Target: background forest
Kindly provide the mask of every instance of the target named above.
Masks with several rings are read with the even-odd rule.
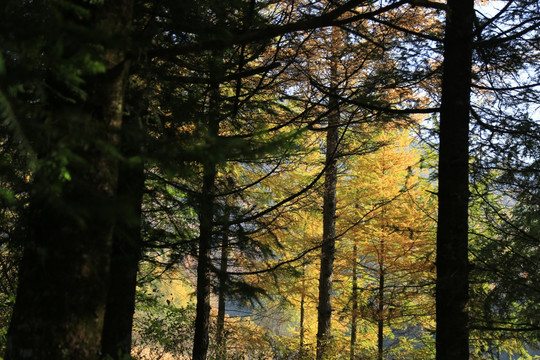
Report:
[[[163,0],[149,1],[1,0],[0,9],[0,353],[3,359],[352,359],[535,359],[540,355],[540,4],[534,0],[481,1],[463,0]]]

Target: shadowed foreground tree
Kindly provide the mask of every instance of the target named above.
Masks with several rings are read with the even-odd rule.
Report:
[[[24,95],[35,108],[25,113],[20,109],[16,121],[32,146],[37,158],[30,198],[30,221],[20,268],[15,308],[9,330],[5,359],[98,359],[101,349],[101,339],[106,303],[115,208],[115,195],[118,178],[118,167],[115,155],[122,123],[125,84],[127,79],[128,63],[125,58],[125,47],[132,15],[132,0],[98,3],[72,3],[55,1],[44,4],[24,3],[11,4],[14,16],[21,14],[23,25],[34,26],[30,22],[40,19],[39,26],[31,31],[53,32],[58,31],[58,36],[48,36],[41,42],[16,44],[7,54],[7,69],[17,71],[21,61],[39,65],[32,81],[21,85],[20,97]],[[34,58],[27,58],[29,49]]]
[[[468,301],[468,215],[469,183],[468,179],[469,143],[469,121],[472,53],[472,27],[474,15],[474,0],[448,0],[448,6],[444,44],[444,51],[440,124],[440,133],[439,167],[438,174],[439,186],[438,190],[439,206],[437,234],[437,242],[436,319],[436,360],[464,360],[469,358]]]
[[[102,355],[116,359],[131,353],[133,316],[134,314],[138,268],[143,246],[141,233],[142,207],[145,179],[142,144],[144,144],[143,137],[143,128],[141,124],[142,111],[132,108],[129,115],[124,118],[122,126],[122,160],[119,166],[117,193],[118,209],[122,216],[117,219],[114,229],[110,268],[110,274],[106,309],[103,328],[102,343]]]

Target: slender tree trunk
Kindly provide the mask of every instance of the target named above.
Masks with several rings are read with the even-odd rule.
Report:
[[[194,342],[193,347],[193,360],[205,360],[207,356],[209,341],[210,306],[211,284],[211,252],[213,229],[215,183],[217,171],[217,166],[214,154],[210,153],[203,162],[203,180],[199,203],[199,246],[197,276],[197,299]],[[222,58],[218,56],[213,56],[210,61],[211,75],[212,82],[210,90],[207,135],[207,141],[211,151],[216,151],[215,142],[219,135],[220,87]]]
[[[468,327],[468,203],[469,196],[468,183],[468,142],[472,51],[472,28],[474,13],[474,5],[472,0],[449,0],[444,43],[444,53],[440,123],[439,180],[439,205],[437,238],[436,322],[436,360],[464,360],[469,358]]]
[[[16,302],[7,340],[6,360],[31,359],[61,359],[94,360],[99,358],[106,302],[113,227],[115,218],[114,207],[118,173],[116,160],[106,146],[117,147],[122,118],[124,95],[128,67],[123,50],[110,48],[103,51],[102,60],[107,70],[105,74],[86,77],[87,100],[76,104],[59,104],[54,110],[58,124],[51,136],[48,150],[44,150],[44,158],[54,159],[56,143],[70,137],[70,153],[86,162],[69,162],[66,166],[71,180],[61,182],[59,192],[48,188],[49,183],[57,183],[57,179],[51,179],[48,170],[45,166],[35,173],[34,191],[31,195],[31,221],[20,269]],[[103,30],[114,37],[123,37],[131,21],[133,1],[125,0],[89,6],[96,30]]]
[[[384,300],[385,302],[384,294],[385,278],[384,269],[382,265],[381,267],[379,277],[378,305],[378,312],[377,310],[378,317],[377,321],[378,331],[377,340],[378,347],[377,356],[378,360],[383,360],[384,356]]]
[[[353,249],[353,257],[352,280],[352,291],[351,300],[352,304],[351,315],[351,326],[350,349],[350,360],[354,360],[356,356],[355,352],[357,333],[358,309],[358,274],[357,263],[358,251],[357,246],[358,245],[354,244]]]
[[[305,332],[305,294],[303,291],[301,295],[300,314],[300,351],[302,355],[304,352]]]
[[[203,185],[200,203],[199,216],[200,225],[199,246],[197,273],[197,299],[194,342],[193,349],[193,360],[206,360],[209,342],[210,305],[211,283],[211,252],[213,221],[214,201],[213,195],[214,191],[216,171],[216,165],[211,163],[204,166]]]
[[[305,293],[306,289],[305,282],[305,269],[307,263],[303,262],[302,267],[302,287],[300,307],[300,358],[303,359],[305,352],[304,346],[305,340]]]
[[[333,267],[335,252],[335,223],[336,201],[337,171],[337,158],[336,160],[339,133],[338,129],[339,121],[339,114],[337,97],[331,96],[329,100],[329,106],[331,111],[328,117],[328,126],[326,140],[326,165],[323,207],[323,244],[321,250],[321,259],[319,285],[318,322],[317,345],[317,360],[322,360],[325,356],[325,351],[331,337],[332,291]],[[337,81],[337,57],[335,49],[332,47],[330,70],[330,75],[331,91],[336,91]],[[336,39],[338,28],[332,27],[332,40]]]
[[[227,276],[229,256],[229,232],[227,224],[223,232],[223,237],[221,247],[221,256],[219,280],[218,309],[216,339],[217,346],[218,360],[222,360],[226,359],[226,354],[225,321],[226,300],[227,288]],[[229,217],[227,210],[225,216],[226,222]]]
[[[109,356],[113,359],[121,359],[123,355],[131,353],[133,315],[135,310],[135,300],[138,266],[141,254],[142,241],[141,236],[141,228],[142,214],[141,209],[144,190],[144,166],[142,162],[134,164],[126,163],[120,165],[118,188],[117,192],[119,206],[125,217],[118,219],[113,236],[113,246],[110,270],[109,290],[103,330],[102,351],[102,357]],[[128,158],[141,155],[142,130],[136,118],[124,119],[123,130],[123,140],[124,156]]]

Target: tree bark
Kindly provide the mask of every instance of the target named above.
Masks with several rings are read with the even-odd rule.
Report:
[[[199,216],[200,226],[199,245],[197,275],[197,289],[196,287],[197,298],[194,342],[193,349],[193,360],[206,360],[209,341],[210,304],[211,284],[211,274],[210,270],[213,221],[213,210],[214,212],[213,196],[215,183],[216,169],[216,164],[206,164],[204,167],[203,184],[200,205]]]
[[[306,287],[305,280],[306,272],[305,274],[306,264],[305,259],[302,264],[302,286],[300,306],[299,333],[300,331],[300,358],[302,359],[304,358],[305,350],[304,346],[305,340],[305,299]]]
[[[117,162],[109,147],[118,147],[118,135],[122,120],[125,84],[127,80],[128,67],[122,48],[105,48],[100,59],[107,70],[104,74],[85,77],[86,100],[75,103],[61,102],[53,109],[49,142],[42,154],[43,158],[53,162],[59,149],[57,144],[69,139],[69,153],[84,161],[71,161],[65,166],[70,178],[58,183],[48,166],[43,166],[35,173],[34,190],[31,194],[31,221],[20,269],[16,302],[8,334],[5,360],[34,359],[61,359],[94,360],[99,358],[106,301],[113,227],[116,214],[114,208],[118,173]],[[101,5],[88,5],[93,21],[91,30],[106,32],[112,38],[125,40],[132,14],[132,0],[108,1]],[[57,188],[49,189],[50,184],[54,184]]]
[[[203,162],[203,174],[202,189],[199,198],[199,247],[197,273],[197,299],[194,342],[193,347],[193,360],[205,360],[207,356],[209,341],[210,306],[211,284],[211,251],[214,221],[213,220],[215,208],[214,203],[215,185],[217,166],[214,153],[210,153]],[[222,57],[213,55],[211,59],[210,72],[212,81],[209,97],[209,106],[207,134],[207,144],[210,152],[216,151],[215,142],[219,135],[220,93],[220,82],[222,71]]]
[[[142,162],[131,164],[127,161],[120,165],[117,196],[120,209],[124,216],[116,222],[114,231],[108,297],[103,330],[102,351],[103,357],[109,356],[113,359],[121,359],[123,355],[131,353],[133,316],[135,309],[135,301],[138,267],[142,249],[141,227],[142,217],[141,209],[144,190],[144,166]],[[124,119],[123,130],[123,140],[124,156],[128,159],[134,156],[141,156],[141,149],[142,131],[137,118]]]
[[[350,360],[354,360],[356,356],[355,352],[357,333],[358,309],[358,266],[357,261],[358,251],[356,243],[353,247],[353,257],[352,280],[352,289],[351,300],[352,304],[351,313],[351,326],[350,349]]]
[[[472,49],[472,29],[474,14],[474,4],[472,0],[449,0],[444,43],[444,53],[440,123],[439,178],[439,205],[437,237],[436,321],[436,360],[457,360],[469,358],[468,327],[468,209],[469,192],[468,187],[469,123]]]
[[[209,341],[210,304],[211,284],[210,270],[212,234],[213,224],[213,202],[214,184],[216,173],[216,168],[215,164],[206,164],[204,170],[203,183],[199,215],[200,226],[199,245],[197,273],[197,299],[193,353],[193,360],[206,360]]]
[[[383,360],[384,356],[384,302],[385,300],[384,295],[385,277],[383,264],[382,263],[379,275],[379,285],[378,298],[377,321],[377,325],[378,329],[377,336],[377,360]]]
[[[321,259],[319,283],[318,321],[317,344],[317,360],[323,359],[331,336],[332,292],[333,268],[335,253],[335,223],[336,201],[337,171],[337,152],[339,132],[339,114],[337,97],[331,96],[329,100],[329,107],[332,111],[328,116],[328,128],[326,132],[326,166],[323,202],[323,243],[321,249]],[[337,84],[337,57],[335,49],[332,48],[331,54],[330,75],[331,91],[335,92]],[[337,37],[337,28],[332,27],[332,39]]]
[[[226,299],[227,289],[227,276],[229,256],[229,234],[228,225],[226,225],[223,233],[223,237],[221,247],[221,257],[219,279],[218,309],[216,329],[217,359],[222,360],[226,359],[227,350],[226,349],[225,326]],[[228,212],[226,209],[225,220],[226,222],[229,218]]]

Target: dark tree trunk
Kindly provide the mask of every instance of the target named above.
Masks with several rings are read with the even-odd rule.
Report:
[[[358,266],[357,261],[358,251],[356,243],[353,247],[353,258],[352,279],[351,310],[351,326],[350,349],[350,360],[354,360],[356,355],[355,354],[356,341],[357,333],[358,309]]]
[[[87,99],[76,104],[56,104],[52,118],[57,122],[50,134],[49,144],[42,154],[45,159],[54,159],[57,143],[70,139],[70,153],[85,161],[71,161],[65,166],[71,178],[60,183],[50,175],[51,171],[45,165],[35,173],[34,190],[31,196],[31,221],[20,269],[16,303],[7,338],[6,360],[31,359],[59,359],[96,360],[100,356],[103,321],[106,305],[112,237],[115,214],[115,195],[118,175],[117,162],[107,147],[118,147],[118,134],[122,123],[123,101],[128,68],[122,49],[106,49],[101,57],[107,73],[86,78]],[[106,2],[102,5],[89,5],[96,29],[108,31],[111,36],[123,36],[131,21],[132,1]],[[48,188],[51,183],[56,185],[56,189]]]
[[[215,183],[217,171],[216,156],[212,151],[217,151],[215,143],[219,135],[220,91],[220,82],[222,70],[222,58],[214,55],[211,59],[210,72],[212,81],[209,97],[209,106],[207,136],[208,147],[211,151],[203,162],[203,177],[201,193],[199,197],[199,247],[197,273],[197,299],[194,342],[193,347],[193,360],[205,360],[207,356],[209,341],[210,306],[211,284],[211,250],[213,234],[214,217]]]
[[[444,43],[444,53],[440,123],[439,180],[439,206],[437,236],[436,322],[436,360],[464,360],[469,358],[468,327],[468,203],[469,196],[468,175],[469,145],[468,141],[472,50],[472,28],[474,13],[474,5],[472,0],[449,0]]]
[[[303,354],[304,352],[305,332],[305,294],[303,291],[301,295],[300,312],[300,353]]]
[[[377,341],[377,360],[383,360],[384,356],[384,300],[385,302],[384,294],[385,278],[384,269],[381,263],[381,267],[379,275],[379,285],[378,298],[377,321],[378,330]]]
[[[223,237],[221,247],[221,257],[219,279],[218,309],[218,311],[216,326],[217,327],[216,332],[217,356],[218,360],[225,360],[227,352],[226,349],[225,324],[226,301],[227,287],[227,276],[229,256],[229,235],[228,226],[226,226],[223,232]],[[225,218],[227,222],[230,214],[226,213]]]
[[[216,170],[215,165],[205,169],[203,184],[203,192],[201,196],[201,200],[199,217],[200,225],[199,247],[197,273],[197,299],[193,356],[193,360],[206,360],[209,341],[210,304],[211,284],[210,272],[212,227],[213,205],[213,192]]]
[[[323,242],[321,250],[321,259],[319,283],[318,320],[317,345],[317,360],[322,360],[325,356],[325,351],[331,336],[332,293],[333,266],[335,254],[335,223],[336,201],[337,171],[337,152],[339,132],[339,114],[337,97],[332,96],[329,100],[329,107],[331,111],[328,117],[328,126],[326,140],[326,166],[323,202]],[[337,81],[337,56],[332,48],[330,70],[330,75],[331,91],[336,91]],[[334,26],[332,29],[332,38],[337,37],[337,30]]]
[[[216,168],[215,164],[209,164],[204,166],[203,185],[200,203],[199,216],[200,225],[199,246],[197,273],[197,299],[194,342],[193,349],[193,360],[206,360],[209,341],[210,304],[211,284],[211,252],[213,221],[213,214],[214,208],[213,204],[214,196],[213,198],[216,172]]]
[[[300,306],[300,325],[299,323],[300,330],[300,358],[303,359],[305,352],[304,346],[305,340],[305,291],[306,293],[305,278],[306,274],[305,273],[306,264],[307,263],[303,262],[302,267],[302,286]]]
[[[383,360],[384,356],[384,321],[385,289],[385,257],[386,253],[385,240],[384,238],[380,239],[379,246],[378,262],[379,270],[379,283],[377,299],[377,360]]]
[[[138,266],[141,255],[142,240],[141,235],[141,226],[142,216],[141,209],[144,190],[144,166],[142,162],[135,163],[125,162],[120,167],[117,193],[119,206],[123,217],[118,219],[114,230],[112,255],[110,270],[109,290],[103,330],[102,353],[104,357],[109,356],[113,359],[122,358],[122,356],[131,352],[133,316],[135,309],[135,300]],[[123,140],[124,156],[129,159],[134,156],[141,156],[142,129],[137,118],[124,119],[123,134]]]

